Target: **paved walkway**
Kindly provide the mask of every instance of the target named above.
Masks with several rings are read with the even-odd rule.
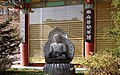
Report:
[[[12,65],[11,68],[21,68],[25,69],[23,68],[30,69],[37,69],[41,71],[43,71],[43,68],[45,67],[40,67],[30,66],[26,66],[16,65]],[[85,71],[87,70],[84,68],[75,68],[75,72],[78,73]],[[119,68],[119,70],[120,70],[120,69]]]
[[[30,66],[26,66],[16,65],[12,65],[11,68],[21,68],[26,69],[24,68],[29,69],[36,69],[43,70],[43,67],[38,67]]]
[[[30,66],[26,66],[16,65],[12,65],[11,68],[21,68],[25,69],[23,68],[30,69],[37,69],[43,71],[43,68],[45,67],[40,67]],[[85,71],[87,70],[84,68],[75,68],[76,72]]]

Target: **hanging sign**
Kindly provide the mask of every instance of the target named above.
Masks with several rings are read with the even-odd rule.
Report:
[[[85,11],[85,29],[86,27],[85,31],[86,35],[86,40],[85,38],[86,42],[93,42],[94,35],[93,37],[94,33],[93,35],[94,31],[94,28],[93,30],[94,27],[93,28],[94,25],[94,20],[93,22],[94,18],[93,20],[94,16],[93,17],[94,13],[93,9],[85,9],[84,13]]]
[[[55,1],[51,2],[47,2],[46,5],[48,7],[60,6],[64,6],[65,5],[65,1]]]
[[[89,9],[92,8],[90,9],[94,8],[94,4],[85,4],[85,9]]]

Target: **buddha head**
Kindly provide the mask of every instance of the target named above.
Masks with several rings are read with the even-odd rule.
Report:
[[[59,34],[55,34],[53,38],[56,43],[61,43],[62,41],[62,36]]]

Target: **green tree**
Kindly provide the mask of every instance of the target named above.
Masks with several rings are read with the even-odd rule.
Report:
[[[5,69],[10,67],[12,63],[12,62],[9,57],[11,55],[15,54],[15,50],[17,49],[20,42],[20,38],[19,40],[17,33],[16,35],[16,30],[15,26],[14,29],[11,25],[9,19],[8,21],[1,23],[0,24],[0,70],[5,70]]]
[[[120,0],[112,0],[112,3],[111,3],[113,7],[112,12],[112,16],[114,27],[113,29],[109,29],[107,32],[107,36],[115,41],[117,45],[117,47],[113,49],[109,49],[107,50],[108,52],[113,54],[114,56],[119,57],[120,57]]]
[[[112,0],[112,6],[114,7],[112,12],[112,16],[115,27],[112,29],[108,31],[110,32],[108,32],[110,37],[111,37],[116,41],[119,46],[120,46],[120,0]]]

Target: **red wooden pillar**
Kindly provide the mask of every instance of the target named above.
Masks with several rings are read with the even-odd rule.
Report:
[[[24,66],[28,66],[29,62],[28,61],[28,32],[29,18],[29,14],[27,12],[25,15],[25,42],[24,42],[20,44],[21,56],[21,65]]]
[[[24,11],[25,9],[25,42],[23,44],[22,42],[20,46],[21,52],[21,65],[24,66],[28,66],[29,65],[28,58],[28,33],[29,19],[29,8],[30,4],[29,3],[25,3],[24,9],[25,7]]]
[[[28,55],[27,48],[27,44],[26,43],[22,43],[20,44],[21,56],[21,65],[23,66],[27,66],[28,64]]]
[[[84,39],[85,43],[84,41],[85,51],[85,57],[88,57],[92,51],[93,53],[94,51],[94,0],[84,0],[84,31],[85,29],[84,34]]]

